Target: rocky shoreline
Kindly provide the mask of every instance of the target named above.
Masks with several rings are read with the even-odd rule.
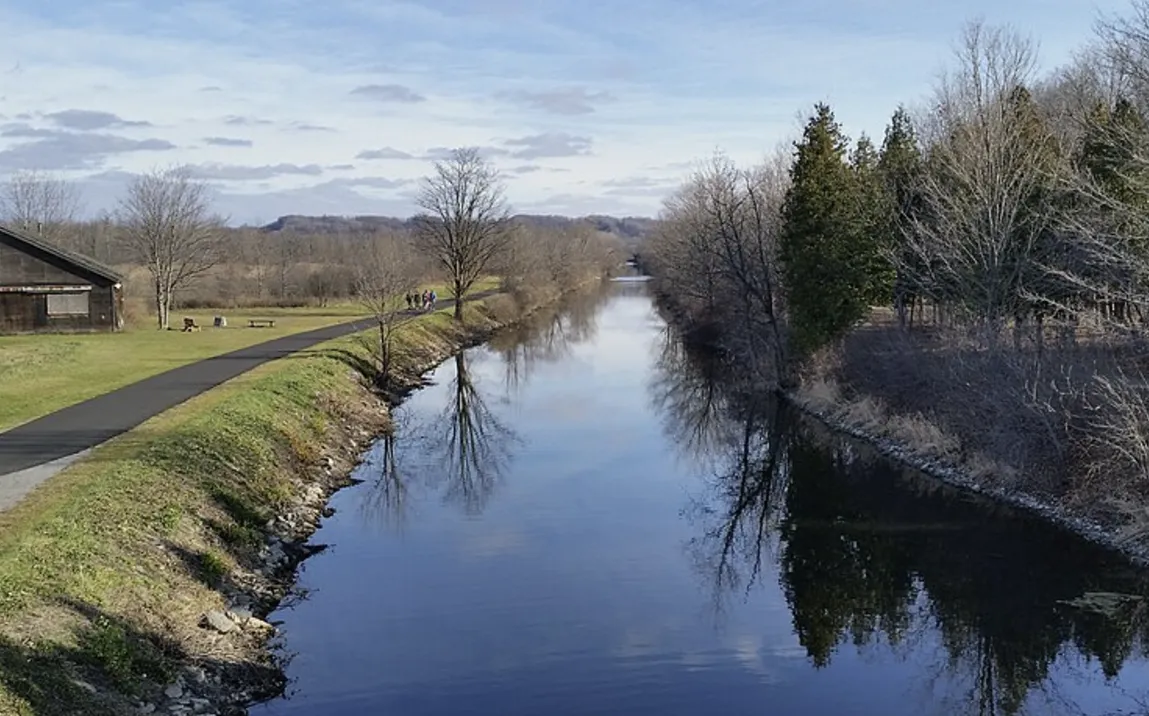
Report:
[[[949,486],[965,490],[997,503],[1033,514],[1096,545],[1120,555],[1139,568],[1149,569],[1149,543],[1137,543],[1121,539],[1114,527],[1072,512],[1063,505],[1053,504],[1025,492],[998,485],[982,484],[954,464],[918,453],[890,438],[871,434],[831,411],[820,407],[804,397],[800,387],[794,390],[779,391],[779,395],[793,406],[834,431],[864,442],[885,457],[920,472]],[[670,323],[678,328],[685,337],[701,335],[700,344],[709,346],[707,329],[691,328],[673,302],[663,297],[658,303]]]
[[[137,713],[179,716],[244,716],[252,705],[281,696],[288,683],[284,669],[289,658],[283,651],[277,626],[266,618],[295,596],[298,569],[304,560],[325,548],[309,542],[323,520],[335,513],[327,503],[337,491],[360,482],[351,477],[366,453],[390,428],[390,410],[425,382],[423,376],[459,351],[483,344],[496,332],[528,320],[541,305],[508,322],[494,322],[464,330],[430,349],[402,372],[397,390],[387,396],[377,394],[364,384],[358,404],[338,410],[338,420],[333,424],[324,452],[315,464],[302,467],[293,478],[295,499],[263,528],[263,544],[250,561],[228,575],[219,590],[223,601],[222,607],[204,612],[198,625],[219,640],[231,640],[247,658],[240,662],[184,663],[177,678],[155,694],[136,703]],[[362,377],[352,371],[352,378],[362,383]],[[325,396],[317,393],[316,400],[323,401]]]
[[[225,601],[225,608],[204,612],[199,626],[216,634],[217,639],[241,640],[245,651],[251,655],[251,661],[232,665],[185,664],[181,674],[156,697],[136,704],[139,714],[226,716],[245,714],[250,705],[279,695],[286,685],[283,659],[275,653],[276,626],[264,619],[292,596],[299,565],[308,557],[324,549],[307,543],[324,518],[334,513],[326,504],[333,493],[356,482],[351,475],[364,453],[382,433],[345,421],[338,432],[345,438],[342,444],[332,444],[315,468],[295,481],[299,491],[293,503],[267,524],[265,542],[254,563],[228,576],[227,584],[220,589]],[[387,404],[381,401],[373,409],[377,418],[387,416]],[[371,407],[365,399],[363,408]]]
[[[984,485],[971,477],[955,465],[919,454],[889,438],[870,434],[831,412],[817,408],[802,397],[799,391],[784,394],[785,398],[793,405],[832,430],[863,441],[884,456],[950,486],[963,489],[995,502],[1036,515],[1053,524],[1105,549],[1118,553],[1139,568],[1149,568],[1149,546],[1120,540],[1113,529],[1093,520],[1072,513],[1061,505],[1050,504],[1027,493],[994,485]]]

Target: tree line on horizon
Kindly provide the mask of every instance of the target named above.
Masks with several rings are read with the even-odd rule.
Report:
[[[977,468],[980,476],[1007,487],[1073,501],[1076,509],[1111,518],[1149,536],[1149,388],[1144,370],[1149,284],[1149,1],[1134,0],[1130,15],[1099,19],[1095,37],[1068,66],[1039,76],[1035,42],[1012,28],[970,22],[963,30],[952,62],[925,101],[896,108],[879,143],[862,134],[852,141],[828,104],[816,104],[799,138],[758,166],[741,167],[720,153],[701,166],[665,204],[660,227],[643,248],[662,300],[689,334],[718,346],[751,382],[785,392],[818,396],[824,404],[857,408],[850,418],[873,427],[898,422],[919,428],[901,436],[923,452]]]
[[[521,303],[533,300],[527,294],[567,289],[587,272],[602,272],[608,264],[621,263],[622,239],[614,230],[635,232],[636,227],[611,217],[560,220],[512,213],[506,200],[504,181],[494,166],[472,149],[460,148],[434,166],[432,174],[424,179],[416,200],[420,213],[406,220],[389,220],[304,230],[294,221],[279,227],[232,227],[214,211],[209,183],[196,179],[188,166],[157,168],[133,178],[118,206],[94,219],[82,219],[82,199],[78,185],[35,170],[17,173],[0,186],[0,222],[125,271],[129,306],[151,315],[159,328],[168,328],[172,310],[272,305],[290,307],[356,300],[376,308],[379,289],[399,297],[410,283],[445,282],[453,295],[465,296],[481,277],[498,275]],[[401,270],[380,267],[381,260]]]

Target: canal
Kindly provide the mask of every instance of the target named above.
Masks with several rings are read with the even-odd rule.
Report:
[[[330,548],[306,561],[299,580],[306,596],[271,616],[282,623],[292,682],[285,697],[252,709],[254,714],[438,716],[476,714],[505,716],[745,714],[846,715],[1149,713],[1149,630],[1143,577],[1116,559],[1030,519],[952,492],[841,440],[763,397],[747,398],[729,389],[729,371],[686,349],[662,320],[641,282],[617,282],[444,363],[396,413],[397,433],[376,445],[356,475],[363,482],[334,496],[335,513],[313,537]]]

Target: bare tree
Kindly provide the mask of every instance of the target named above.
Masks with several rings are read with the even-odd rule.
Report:
[[[509,248],[512,236],[510,213],[505,201],[503,184],[497,170],[474,148],[461,148],[453,151],[450,158],[436,163],[433,175],[425,179],[416,203],[424,212],[413,218],[416,247],[434,260],[447,275],[452,295],[455,300],[454,317],[462,321],[465,295],[485,273],[498,256]]]
[[[1134,97],[1142,109],[1146,108],[1149,97],[1149,0],[1132,0],[1131,13],[1125,16],[1112,16],[1100,18],[1096,26],[1098,43],[1094,51],[1099,62],[1118,85],[1118,91]]]
[[[1033,106],[1025,87],[1033,72],[1035,57],[1032,42],[1014,32],[973,23],[966,28],[957,55],[957,68],[943,79],[935,96],[933,122],[921,128],[928,143],[925,168],[917,188],[923,207],[911,221],[903,252],[891,257],[936,304],[959,305],[981,321],[990,340],[994,341],[1004,321],[1021,309],[1021,295],[1052,223],[1052,207],[1040,199],[1053,180],[1051,162],[1052,146],[1038,147],[1042,140],[1026,112]]]
[[[120,206],[120,219],[123,226],[122,238],[135,260],[147,267],[153,283],[158,325],[161,330],[170,327],[169,314],[175,295],[199,277],[211,270],[221,259],[223,220],[212,214],[207,185],[194,179],[186,166],[154,170],[141,175],[132,181]]]
[[[358,300],[374,317],[377,330],[376,340],[370,341],[370,351],[376,367],[375,380],[376,386],[382,389],[389,388],[398,355],[397,329],[405,316],[405,295],[418,286],[418,274],[410,253],[396,235],[382,234],[371,239],[360,262],[355,283],[355,292]]]
[[[665,202],[661,228],[648,247],[659,267],[660,281],[670,281],[670,288],[701,327],[721,324],[727,328],[727,347],[755,360],[750,365],[765,371],[764,381],[785,385],[790,381],[782,300],[779,277],[778,238],[781,224],[780,211],[789,180],[782,153],[760,167],[745,171],[720,153],[699,168],[678,193]]]
[[[64,237],[67,227],[75,222],[82,209],[81,195],[77,187],[69,182],[38,171],[20,171],[5,182],[0,193],[0,214],[5,222],[54,242],[58,242]]]

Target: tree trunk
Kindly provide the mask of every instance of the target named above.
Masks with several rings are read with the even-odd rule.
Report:
[[[454,285],[455,302],[454,309],[454,320],[461,322],[463,319],[464,291],[460,282],[456,281]]]
[[[155,301],[158,325],[159,330],[166,330],[168,327],[168,318],[165,306],[164,291],[161,283],[157,280],[155,284]]]
[[[379,373],[376,377],[376,385],[381,388],[385,388],[389,381],[391,369],[391,354],[386,323],[381,319],[378,324],[380,345],[380,366]]]

